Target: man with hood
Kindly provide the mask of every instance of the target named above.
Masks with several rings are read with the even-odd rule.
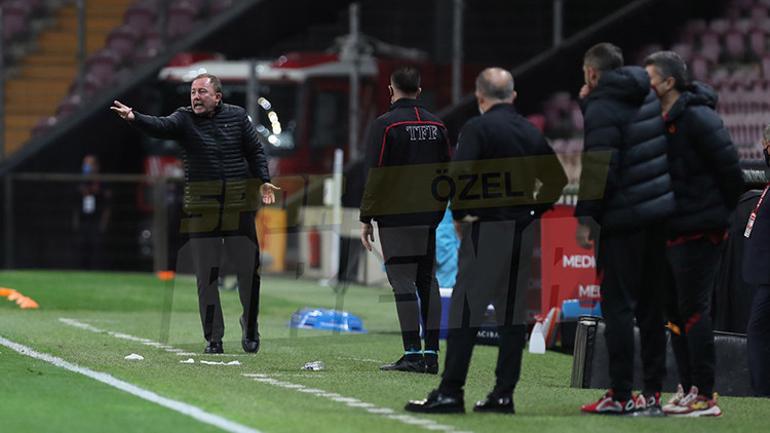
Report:
[[[610,43],[599,43],[586,52],[583,65],[585,84],[581,90],[585,137],[579,196],[575,214],[578,219],[577,242],[585,248],[597,246],[597,272],[601,282],[602,308],[605,324],[605,336],[609,357],[610,389],[596,402],[582,406],[581,410],[588,413],[607,414],[661,415],[660,394],[665,373],[665,356],[666,342],[661,297],[658,291],[663,283],[656,280],[665,266],[662,258],[665,246],[663,234],[656,226],[673,212],[675,205],[666,153],[666,142],[660,104],[650,86],[650,79],[643,68],[635,66],[624,67],[622,51]],[[634,358],[634,317],[640,330],[644,383],[643,394],[632,394]]]
[[[669,270],[669,299],[667,311],[672,327],[672,343],[681,382],[677,393],[663,409],[669,415],[706,416],[718,416],[722,413],[713,390],[715,370],[715,349],[710,309],[714,284],[727,232],[729,218],[744,190],[744,185],[737,152],[722,121],[714,110],[717,100],[715,92],[704,84],[688,82],[685,63],[678,54],[669,51],[653,53],[644,62],[651,79],[651,83],[661,102],[666,129],[672,182],[676,198],[676,211],[666,224],[667,240],[666,256]]]

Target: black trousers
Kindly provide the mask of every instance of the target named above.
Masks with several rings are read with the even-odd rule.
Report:
[[[749,366],[752,385],[755,395],[759,396],[770,397],[770,285],[759,285],[756,290],[753,299],[751,313],[747,329],[748,337]]]
[[[667,247],[666,254],[669,266],[669,273],[667,312],[669,320],[679,328],[679,333],[672,332],[672,346],[676,360],[680,382],[686,391],[692,386],[697,386],[701,394],[710,396],[713,391],[716,360],[711,312],[711,301],[723,248],[723,241],[717,244],[705,237]]]
[[[464,224],[459,256],[457,281],[452,294],[444,373],[438,390],[447,395],[462,396],[478,331],[490,303],[494,304],[499,340],[498,358],[495,371],[496,381],[493,392],[498,395],[512,395],[520,375],[523,349],[526,343],[526,329],[524,309],[527,303],[522,300],[527,285],[532,254],[532,236],[524,235],[524,226],[519,226],[513,221],[490,221]]]
[[[420,325],[424,331],[425,350],[439,351],[439,333],[441,314],[441,303],[438,282],[435,276],[435,226],[411,226],[409,227],[380,227],[379,232],[385,263],[385,268],[388,280],[393,290],[396,303],[396,308],[402,335],[403,344],[405,352],[416,352],[422,350],[422,343],[420,337]]]
[[[602,313],[606,325],[604,333],[609,354],[609,372],[612,388],[617,400],[628,400],[632,391],[635,354],[634,318],[640,330],[641,355],[644,372],[644,394],[648,395],[662,390],[662,383],[665,376],[666,337],[663,315],[663,273],[665,269],[665,237],[650,228],[627,232],[605,233],[600,238],[597,254],[597,269],[601,279]]]
[[[237,227],[230,227],[226,230],[220,229],[221,223],[215,230],[198,230],[195,222],[188,224],[187,242],[180,252],[178,267],[191,264],[196,276],[200,315],[204,338],[208,341],[221,341],[224,335],[224,322],[219,293],[219,277],[233,273],[237,274],[240,301],[244,310],[241,318],[242,338],[254,339],[259,336],[258,323],[260,280],[259,270],[260,264],[260,253],[255,224],[255,212],[245,211],[234,217],[229,224],[237,223]]]

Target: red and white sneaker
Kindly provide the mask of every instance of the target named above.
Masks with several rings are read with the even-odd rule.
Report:
[[[689,394],[685,394],[682,384],[678,384],[676,392],[662,409],[664,413],[669,414],[673,414],[679,412],[681,409],[680,402]]]
[[[661,407],[661,396],[659,392],[654,393],[645,395],[639,395],[644,401],[644,406],[638,409],[634,414],[635,416],[658,417],[666,416]]]
[[[676,413],[674,416],[689,417],[694,418],[704,416],[722,416],[722,410],[717,403],[717,399],[719,399],[719,394],[713,393],[710,399],[708,396],[697,394],[698,388],[693,387],[697,395],[685,403],[680,403],[680,405],[684,406],[684,409]]]
[[[722,411],[717,402],[718,398],[718,394],[714,392],[711,398],[707,396],[698,394],[698,388],[693,386],[690,391],[679,403],[676,409],[675,409],[667,415],[682,417],[717,417],[722,415]]]
[[[622,415],[628,415],[644,409],[646,404],[644,397],[640,394],[633,395],[629,400],[623,401],[615,400],[613,390],[608,390],[603,396],[594,403],[583,405],[580,410],[587,413],[599,414]]]

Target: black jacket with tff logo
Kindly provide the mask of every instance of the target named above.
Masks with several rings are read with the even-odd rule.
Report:
[[[442,218],[446,202],[437,199],[428,204],[424,197],[430,197],[431,180],[429,170],[434,170],[450,160],[450,147],[445,126],[437,117],[428,111],[415,99],[403,98],[392,104],[389,111],[376,119],[370,126],[367,136],[365,162],[368,175],[360,216],[362,222],[369,223],[373,218],[381,226],[437,225]],[[426,168],[419,176],[413,176],[422,165]]]

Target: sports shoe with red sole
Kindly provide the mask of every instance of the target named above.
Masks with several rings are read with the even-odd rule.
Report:
[[[636,413],[638,411],[643,410],[646,406],[645,398],[640,394],[633,395],[630,399],[623,401],[615,400],[613,390],[608,390],[605,394],[594,403],[583,405],[580,410],[585,413],[615,415],[628,415]]]

